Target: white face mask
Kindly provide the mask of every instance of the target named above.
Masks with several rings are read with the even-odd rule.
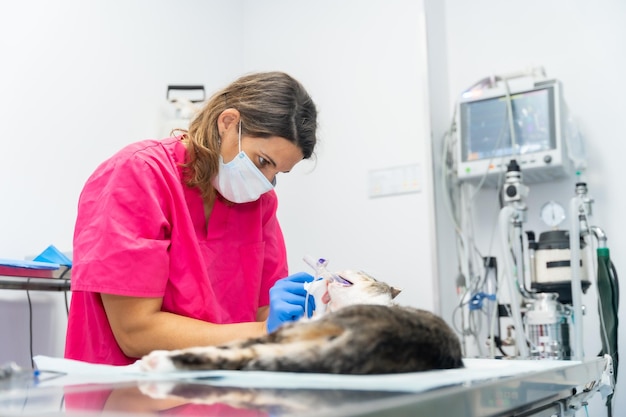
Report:
[[[239,126],[239,152],[233,160],[228,163],[224,163],[220,154],[220,164],[218,173],[212,183],[214,187],[223,197],[232,202],[237,203],[243,203],[255,201],[263,194],[273,189],[273,185],[263,174],[241,149],[241,120]]]

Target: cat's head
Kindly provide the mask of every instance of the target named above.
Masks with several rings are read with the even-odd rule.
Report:
[[[335,311],[340,308],[356,304],[374,304],[391,305],[392,301],[401,291],[383,282],[377,280],[363,271],[346,270],[333,274],[334,278],[328,280],[327,287],[329,302],[327,307],[329,311]]]

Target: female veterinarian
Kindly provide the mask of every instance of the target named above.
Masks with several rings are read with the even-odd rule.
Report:
[[[237,338],[259,336],[303,315],[305,294],[302,284],[314,278],[304,272],[287,276],[286,248],[276,215],[277,197],[273,189],[277,174],[288,172],[300,161],[311,157],[316,143],[317,113],[315,104],[301,85],[289,75],[277,71],[244,76],[214,95],[181,135],[163,140],[146,140],[127,146],[98,167],[88,180],[80,196],[74,235],[71,308],[69,314],[65,356],[72,359],[114,365],[128,364],[153,350],[220,344]]]

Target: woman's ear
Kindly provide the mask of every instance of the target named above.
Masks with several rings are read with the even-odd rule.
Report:
[[[237,129],[240,118],[240,114],[239,111],[233,108],[228,108],[221,113],[218,117],[217,123],[218,125],[218,131],[220,132],[220,136],[223,136],[225,131],[233,128]]]

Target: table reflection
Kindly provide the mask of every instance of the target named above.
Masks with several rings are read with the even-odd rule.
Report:
[[[92,411],[171,415],[234,416],[284,416],[310,414],[320,415],[326,412],[336,412],[345,407],[349,407],[369,401],[407,395],[403,392],[310,389],[289,389],[245,388],[216,386],[200,381],[142,381],[134,383],[121,385],[90,385],[68,386],[64,387],[65,407],[67,412],[83,412]]]
[[[0,379],[0,416],[45,416],[49,417],[84,416],[114,417],[152,415],[227,416],[305,416],[326,417],[337,416],[442,415],[473,417],[492,415],[531,415],[535,412],[547,415],[557,414],[565,410],[576,411],[601,389],[604,394],[613,387],[607,383],[612,368],[607,358],[594,358],[583,362],[513,361],[476,360],[473,366],[461,371],[413,375],[395,375],[389,378],[376,377],[378,384],[365,384],[372,378],[345,378],[339,375],[322,378],[301,374],[290,379],[270,373],[247,374],[243,372],[178,375],[176,379],[159,379],[164,377],[142,375],[135,379],[129,374],[93,373],[75,372],[71,374],[50,369],[34,373],[30,371],[18,372]],[[435,389],[419,385],[436,377],[440,377]],[[492,372],[495,365],[498,371],[513,372],[494,377]],[[273,381],[284,388],[268,388]],[[384,391],[394,386],[396,391]],[[377,386],[375,391],[366,387]]]

